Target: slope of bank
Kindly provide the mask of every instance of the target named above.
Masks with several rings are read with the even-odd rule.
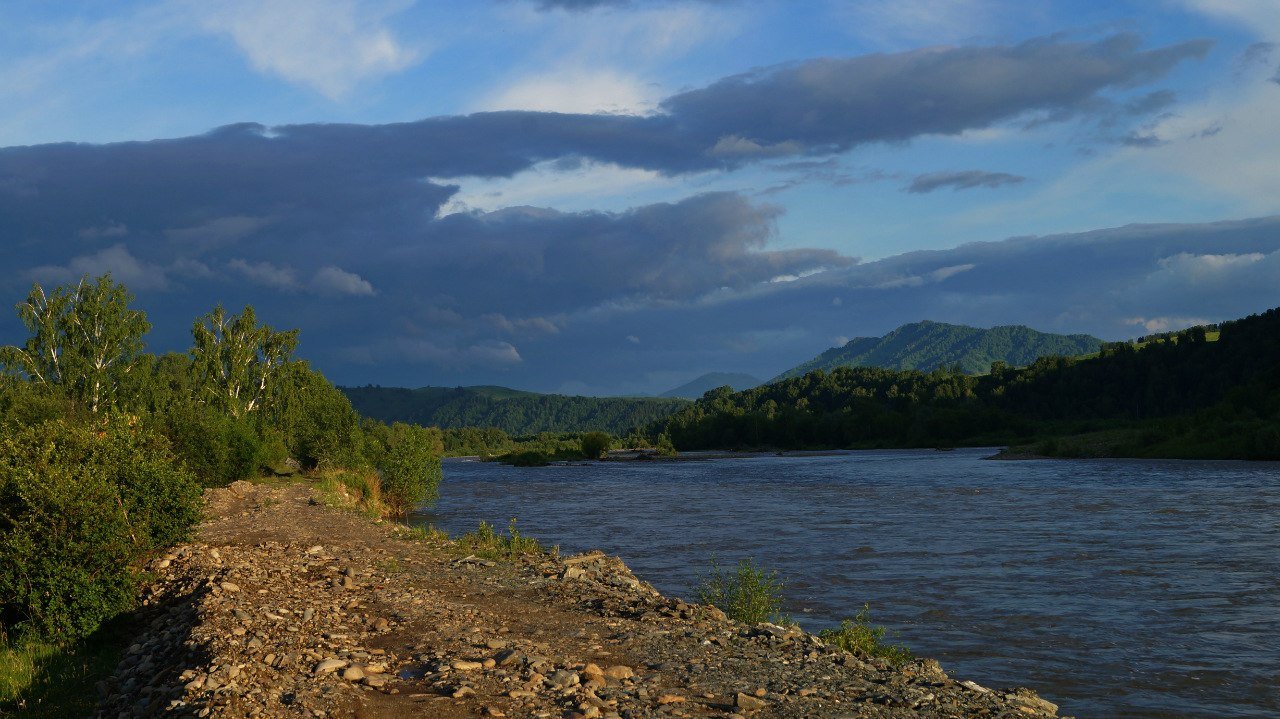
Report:
[[[104,700],[96,716],[303,717],[500,716],[523,717],[1056,717],[1056,707],[1026,690],[997,691],[947,677],[933,660],[916,660],[896,668],[884,660],[839,651],[798,629],[733,623],[715,609],[662,597],[616,559],[597,553],[564,558],[549,553],[496,562],[465,555],[455,544],[392,524],[380,524],[318,504],[305,484],[270,487],[239,484],[209,493],[208,517],[196,542],[175,548],[150,565],[158,580],[145,591],[144,627],[113,675],[98,686]]]

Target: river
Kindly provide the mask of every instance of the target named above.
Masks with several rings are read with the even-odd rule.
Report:
[[[870,603],[872,620],[888,627],[919,656],[936,657],[953,676],[993,687],[1029,686],[1077,717],[1280,717],[1280,463],[1107,460],[1061,461],[986,461],[991,449],[954,451],[872,451],[813,457],[767,457],[700,461],[600,463],[534,469],[448,459],[440,502],[413,518],[457,534],[473,529],[481,519],[503,526],[514,516],[523,532],[571,553],[596,548],[621,556],[637,574],[668,595],[690,598],[711,557],[726,565],[748,557],[778,572],[786,583],[787,610],[805,628],[816,632]]]

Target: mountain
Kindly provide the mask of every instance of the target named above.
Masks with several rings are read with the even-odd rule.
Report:
[[[798,377],[818,369],[829,371],[837,367],[877,367],[886,369],[931,371],[939,367],[948,368],[958,364],[965,374],[982,374],[988,372],[993,362],[1000,361],[1012,366],[1025,366],[1044,356],[1072,356],[1096,353],[1103,341],[1088,335],[1064,335],[1044,333],[1020,325],[1002,326],[986,329],[928,321],[923,321],[902,326],[879,338],[855,338],[775,377],[771,382]]]
[[[663,393],[659,396],[666,398],[680,398],[697,399],[709,390],[728,385],[735,390],[743,390],[755,387],[763,383],[760,379],[747,374],[739,373],[708,373],[680,386]]]
[[[544,432],[576,432],[598,430],[621,436],[633,428],[661,419],[688,405],[686,400],[674,398],[588,397],[533,393],[497,386],[397,388],[367,386],[341,388],[361,415],[387,422],[398,422],[446,428],[475,427],[496,427],[513,436],[520,436]]]
[[[1204,326],[1132,342],[1106,343],[1092,355],[1044,357],[1023,368],[999,367],[986,375],[861,367],[838,367],[829,372],[815,372],[741,392],[711,394],[647,429],[650,435],[667,434],[678,449],[920,447],[1026,445],[1025,453],[1042,455],[1195,458],[1280,459],[1280,308],[1212,328]]]

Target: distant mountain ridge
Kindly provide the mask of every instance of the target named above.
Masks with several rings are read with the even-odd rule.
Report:
[[[386,387],[340,387],[360,414],[389,423],[398,422],[445,428],[478,427],[496,427],[513,436],[519,436],[545,432],[577,432],[598,430],[621,436],[633,428],[664,418],[687,405],[687,400],[675,398],[633,397],[589,397],[534,393],[497,386],[486,385],[466,387],[424,387],[415,389]]]
[[[770,382],[798,377],[819,369],[829,371],[837,367],[874,367],[897,370],[918,370],[928,372],[940,367],[959,366],[966,375],[987,373],[992,363],[999,361],[1015,367],[1028,365],[1041,357],[1058,355],[1073,356],[1097,352],[1104,342],[1100,339],[1084,334],[1064,335],[1040,332],[1022,325],[999,326],[987,329],[929,321],[923,321],[901,326],[882,337],[865,337],[852,339],[843,346],[834,348],[773,378]]]
[[[709,390],[728,385],[736,391],[750,389],[764,383],[759,378],[743,373],[734,373],[712,372],[703,375],[687,383],[663,393],[659,396],[666,398],[677,398],[698,399]]]

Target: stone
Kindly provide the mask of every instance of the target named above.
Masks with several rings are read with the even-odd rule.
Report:
[[[745,711],[758,711],[768,707],[769,703],[763,699],[740,692],[735,696],[735,706]]]
[[[619,680],[629,679],[635,677],[634,672],[629,666],[621,665],[613,665],[603,671],[604,676],[610,679]]]
[[[349,662],[343,659],[331,658],[320,662],[313,670],[314,674],[319,675],[332,673],[340,669],[348,666]]]
[[[667,705],[671,704],[684,703],[688,701],[686,697],[675,694],[662,694],[657,699],[657,703],[660,705]]]
[[[342,676],[343,679],[348,681],[357,682],[363,680],[366,676],[364,671],[360,667],[354,666],[350,666],[343,671]]]

